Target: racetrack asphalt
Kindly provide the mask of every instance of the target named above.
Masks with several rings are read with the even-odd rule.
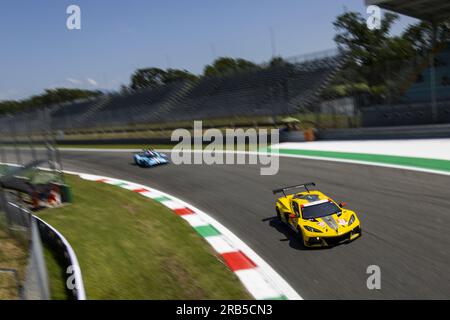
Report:
[[[208,213],[235,233],[273,267],[305,299],[450,299],[450,176],[446,176],[398,169],[324,161],[290,158],[280,158],[280,172],[274,176],[261,176],[257,165],[168,165],[145,169],[132,165],[132,153],[106,152],[62,151],[63,169],[107,176],[148,185],[174,195]],[[276,188],[311,181],[316,182],[318,189],[339,202],[348,202],[348,208],[358,213],[363,231],[363,236],[353,242],[328,249],[312,250],[303,248],[295,234],[275,220],[275,197],[271,191]],[[368,277],[367,268],[372,265],[381,267],[381,290],[368,290],[366,282]]]

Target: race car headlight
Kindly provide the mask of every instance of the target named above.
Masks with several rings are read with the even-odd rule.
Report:
[[[323,232],[319,230],[309,226],[304,226],[305,229],[310,232],[318,233],[322,233]]]
[[[348,222],[348,226],[351,226],[355,221],[355,215],[352,215],[349,221]]]

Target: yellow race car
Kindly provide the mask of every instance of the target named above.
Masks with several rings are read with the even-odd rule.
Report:
[[[345,242],[349,242],[359,237],[362,233],[359,220],[355,212],[345,209],[346,203],[337,203],[333,200],[321,192],[316,190],[310,190],[310,187],[314,187],[316,183],[308,183],[300,185],[273,190],[274,194],[283,193],[283,196],[278,199],[276,203],[276,210],[278,220],[285,223],[297,233],[301,238],[306,247],[325,247],[334,246]],[[306,191],[289,195],[285,192],[303,187]]]

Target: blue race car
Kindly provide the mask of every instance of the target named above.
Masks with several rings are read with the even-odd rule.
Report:
[[[169,163],[169,161],[167,155],[157,152],[151,149],[146,149],[143,153],[135,154],[134,156],[134,160],[135,164],[141,167],[151,167]]]

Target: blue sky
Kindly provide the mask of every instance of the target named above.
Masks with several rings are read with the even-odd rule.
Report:
[[[333,41],[334,31],[332,23],[337,15],[343,13],[345,9],[365,13],[364,0],[145,0],[70,0],[2,0],[0,6],[0,100],[22,98],[39,93],[46,88],[61,87],[115,90],[122,84],[128,84],[131,73],[137,68],[154,66],[164,68],[170,67],[187,69],[195,73],[201,73],[205,64],[210,63],[214,56],[224,56],[241,57],[257,62],[267,61],[271,56],[270,28],[274,31],[277,54],[286,57],[329,49],[335,46]],[[66,9],[71,3],[81,7],[82,29],[69,31],[66,27]],[[396,34],[414,20],[403,17],[395,29]]]

